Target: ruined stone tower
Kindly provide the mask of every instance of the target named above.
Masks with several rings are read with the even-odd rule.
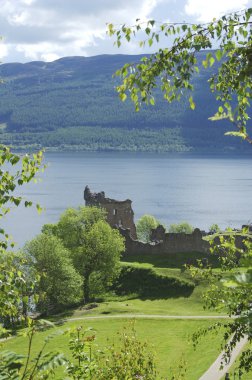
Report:
[[[137,238],[136,232],[136,228],[134,222],[134,213],[131,206],[132,201],[128,199],[124,201],[120,201],[108,198],[105,197],[105,193],[102,191],[98,193],[92,193],[87,185],[84,191],[84,198],[86,206],[94,206],[101,207],[105,209],[107,213],[107,222],[113,227],[120,227],[126,229],[130,229],[130,234],[133,239]]]

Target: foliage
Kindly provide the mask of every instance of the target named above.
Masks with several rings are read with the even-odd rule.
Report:
[[[125,328],[121,335],[121,343],[119,347],[112,345],[108,348],[99,364],[100,364],[97,369],[97,379],[102,380],[129,380],[133,379],[156,380],[158,375],[157,374],[155,362],[153,354],[149,349],[148,345],[138,340],[136,336],[136,332],[133,325],[131,329]]]
[[[66,369],[67,373],[70,379],[76,380],[93,379],[98,378],[93,375],[97,369],[97,361],[94,355],[93,350],[93,344],[95,339],[95,335],[90,328],[83,330],[82,326],[75,328],[69,331],[70,338],[68,344],[74,361],[68,361]]]
[[[39,281],[39,277],[34,269],[29,267],[26,259],[21,254],[10,252],[4,252],[4,249],[0,254],[0,321],[3,325],[4,328],[14,328],[18,322],[20,324],[23,322],[27,321],[27,317],[28,313],[31,309],[31,304],[37,301],[36,288],[37,282]],[[0,332],[1,334],[1,327]]]
[[[124,250],[124,240],[118,230],[113,230],[105,221],[99,221],[93,225],[92,229],[85,235],[85,243],[78,251],[75,256],[75,263],[77,263],[81,273],[84,278],[84,295],[87,303],[89,300],[89,295],[90,291],[89,286],[90,276],[95,273],[99,274],[103,280],[104,285],[109,285],[115,277],[119,268],[119,263],[121,254]]]
[[[21,195],[17,195],[16,192],[21,186],[33,180],[42,164],[43,155],[42,151],[39,152],[30,156],[26,154],[22,158],[20,155],[12,153],[8,146],[0,145],[0,219],[2,218],[11,211],[11,207],[16,207],[23,203],[25,207],[31,207],[32,202],[23,198]],[[0,248],[6,250],[8,246],[9,235],[1,227],[0,234],[3,235],[3,240],[0,241]],[[38,204],[36,206],[39,212],[41,209]],[[18,165],[16,172],[13,168]]]
[[[136,228],[138,240],[140,240],[144,242],[150,242],[151,240],[151,235],[152,229],[155,229],[161,224],[154,216],[145,214],[147,215],[144,215],[138,220],[136,224]]]
[[[61,240],[55,236],[47,234],[41,234],[25,245],[24,252],[29,261],[30,266],[35,268],[35,269],[40,275],[40,280],[38,286],[38,292],[40,296],[38,304],[38,308],[40,311],[48,313],[62,309],[64,307],[76,304],[81,301],[82,293],[82,279],[74,267],[70,257],[70,253],[64,246]]]
[[[214,223],[216,224],[212,224],[209,228],[209,232],[212,234],[219,233],[221,232],[220,226],[219,228],[218,224]]]
[[[252,7],[238,12],[225,15],[206,24],[170,23],[160,24],[150,19],[146,24],[136,19],[136,25],[132,27],[124,25],[118,29],[112,24],[108,24],[108,32],[110,36],[115,36],[115,43],[119,47],[124,39],[129,42],[137,33],[142,32],[147,36],[146,41],[141,41],[140,46],[147,44],[151,47],[154,42],[159,42],[160,35],[173,38],[171,48],[161,48],[151,56],[142,58],[141,63],[131,64],[126,64],[115,73],[122,78],[122,83],[117,88],[121,100],[125,101],[128,95],[138,111],[143,103],[155,105],[155,101],[153,91],[156,87],[160,87],[166,100],[170,102],[181,99],[185,92],[187,94],[194,89],[193,75],[200,72],[200,65],[207,69],[218,62],[218,73],[211,73],[209,77],[210,90],[215,93],[220,105],[212,120],[227,119],[237,127],[238,131],[229,132],[229,134],[243,138],[251,143],[246,127],[249,116],[247,111],[252,98],[251,55],[252,42],[249,28],[251,24]],[[208,48],[203,62],[198,62],[196,53]],[[196,106],[191,94],[187,99],[192,110]],[[209,50],[217,45],[218,49],[214,51]]]
[[[9,234],[2,228],[0,228],[0,318],[4,326],[11,327],[16,323],[27,319],[27,314],[31,297],[35,297],[35,287],[38,279],[35,272],[29,270],[26,260],[19,255],[7,251],[8,247]],[[25,207],[31,206],[32,202],[18,195],[19,188],[25,184],[33,180],[42,164],[43,154],[40,152],[31,156],[27,155],[21,156],[11,152],[10,148],[0,144],[0,219],[10,212],[13,207],[18,207],[22,202]],[[41,210],[40,206],[36,205],[39,212]],[[11,246],[15,245],[11,242]],[[3,330],[1,325],[0,330]]]
[[[90,231],[93,225],[97,222],[101,220],[105,221],[105,217],[106,215],[104,210],[100,208],[94,207],[86,207],[82,206],[77,209],[69,208],[63,213],[61,215],[58,223],[54,225],[49,225],[52,230],[52,233],[57,235],[64,243],[65,247],[73,251],[78,251],[78,248],[84,243],[85,239],[85,234]],[[42,232],[48,225],[44,226]]]
[[[45,328],[51,327],[53,323],[43,320],[37,321],[35,322],[30,320],[29,326],[25,334],[28,340],[27,355],[21,355],[14,352],[4,351],[0,353],[0,379],[3,380],[9,379],[16,380],[42,380],[51,379],[53,376],[56,368],[65,364],[66,360],[62,353],[45,352],[46,347],[49,342],[54,336],[54,334],[47,336],[37,355],[33,358],[31,357],[34,338],[35,334]]]
[[[194,228],[189,223],[184,221],[185,222],[183,222],[176,224],[171,224],[168,231],[170,232],[168,233],[180,233],[191,234],[193,232]]]
[[[90,284],[92,276],[98,276],[102,281],[105,286],[109,285],[114,278],[118,270],[120,257],[121,254],[124,250],[124,240],[118,231],[111,228],[105,220],[105,210],[95,207],[81,207],[78,209],[69,209],[64,212],[60,218],[59,222],[53,227],[45,227],[46,230],[56,234],[62,241],[65,247],[71,251],[71,256],[75,267],[82,277],[84,282],[83,290],[85,302],[89,302],[90,296]]]
[[[225,352],[223,360],[226,364],[229,361],[231,354],[237,343],[242,338],[247,336],[250,342],[252,338],[251,321],[251,298],[252,276],[252,241],[249,237],[244,240],[242,249],[237,247],[237,237],[233,234],[226,236],[221,236],[212,239],[212,253],[218,256],[220,262],[221,270],[217,272],[213,271],[211,267],[205,268],[199,268],[191,267],[191,272],[193,277],[207,280],[209,283],[209,289],[204,295],[206,307],[218,310],[225,310],[232,319],[228,322],[223,324],[225,328],[224,341],[225,339]],[[239,368],[240,374],[251,369],[251,350],[249,349],[244,352],[240,359]],[[195,341],[197,342],[200,333],[195,335]],[[218,329],[221,324],[217,324],[214,328]],[[201,332],[205,334],[207,330]]]

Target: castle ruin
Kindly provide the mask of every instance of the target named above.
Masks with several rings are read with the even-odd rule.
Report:
[[[121,228],[130,230],[130,235],[132,239],[137,239],[136,228],[134,222],[134,213],[131,206],[132,205],[132,201],[128,199],[123,201],[120,201],[105,197],[104,191],[97,193],[92,193],[87,185],[84,191],[84,198],[86,206],[93,206],[100,207],[106,210],[107,216],[107,222],[113,227]]]
[[[152,230],[151,239],[151,243],[146,243],[137,240],[136,228],[134,222],[134,213],[131,206],[132,205],[132,201],[128,199],[124,201],[120,201],[108,198],[105,197],[105,193],[103,191],[96,193],[91,192],[88,186],[86,186],[84,192],[84,197],[86,206],[93,206],[100,207],[106,210],[107,214],[107,221],[111,227],[117,228],[125,239],[125,255],[144,254],[171,254],[196,252],[208,255],[211,248],[209,242],[204,239],[205,233],[196,228],[191,234],[179,233],[167,233],[162,225],[159,225],[156,229]],[[237,248],[244,248],[244,236],[235,235],[235,241]],[[219,239],[217,236],[215,239],[216,244],[219,244]]]

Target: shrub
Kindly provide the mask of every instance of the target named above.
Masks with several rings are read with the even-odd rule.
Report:
[[[177,224],[171,224],[169,228],[169,233],[180,233],[191,234],[193,232],[194,228],[193,226],[188,223],[188,222],[185,221]]]

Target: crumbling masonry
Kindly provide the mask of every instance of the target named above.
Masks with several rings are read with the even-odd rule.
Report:
[[[108,198],[105,197],[105,193],[102,191],[98,193],[92,193],[87,185],[84,191],[84,197],[86,206],[95,206],[100,207],[106,210],[107,214],[107,222],[113,227],[122,228],[130,231],[130,235],[132,239],[137,239],[136,228],[134,222],[134,213],[131,206],[132,201],[128,199],[123,201],[120,201]]]
[[[166,233],[164,227],[160,225],[152,231],[151,239],[151,243],[144,243],[137,240],[136,229],[134,222],[134,213],[131,206],[132,201],[128,199],[124,201],[119,201],[105,197],[105,193],[103,191],[99,193],[92,193],[87,185],[84,191],[84,197],[86,206],[95,206],[104,208],[107,212],[107,222],[113,227],[117,227],[125,239],[125,255],[144,254],[169,254],[171,255],[181,253],[199,252],[207,255],[210,249],[210,245],[208,241],[204,240],[205,233],[202,233],[197,227],[191,234],[177,233]],[[235,238],[235,243],[237,248],[244,249],[244,236],[236,235]],[[215,237],[215,243],[219,245],[219,238]],[[252,237],[248,239],[252,242]]]
[[[136,229],[134,222],[134,213],[131,206],[132,201],[128,199],[124,201],[119,201],[105,197],[105,193],[103,191],[96,193],[91,192],[88,186],[86,186],[84,192],[84,197],[86,206],[95,206],[104,208],[107,213],[107,221],[112,227],[116,227],[125,238],[126,251],[125,254],[145,254],[149,253],[158,254],[170,254],[186,252],[195,252],[206,253],[209,249],[209,243],[202,239],[203,235],[199,229],[195,229],[192,234],[176,233],[177,234],[166,233],[164,228],[160,226],[155,230],[153,230],[151,243],[144,243],[137,240]]]

